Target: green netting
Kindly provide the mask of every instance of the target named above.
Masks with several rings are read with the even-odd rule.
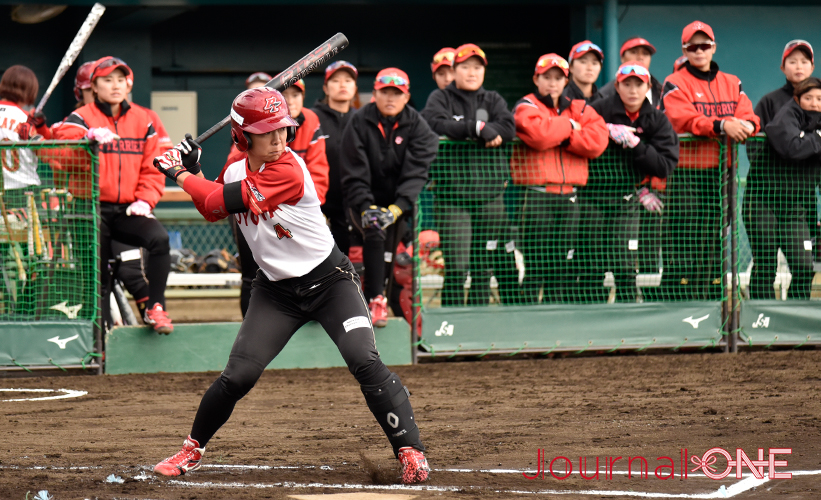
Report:
[[[168,232],[172,249],[188,249],[200,256],[204,255],[213,250],[226,249],[230,254],[235,254],[237,250],[229,219],[211,223],[205,221],[197,214],[200,221],[183,221],[167,218],[162,220],[164,226]]]
[[[790,160],[781,158],[765,137],[756,137],[747,141],[746,149],[750,164],[743,199],[738,206],[750,244],[752,264],[741,269],[741,284],[745,297],[761,300],[785,299],[794,300],[807,300],[811,299],[814,274],[813,263],[820,258],[817,245],[819,233],[818,201],[816,191],[821,179],[817,158],[802,160]]]
[[[426,253],[419,266],[420,289],[437,290],[425,296],[424,305],[444,307],[562,303],[579,304],[727,300],[730,267],[727,149],[720,140],[685,137],[681,141],[681,160],[675,173],[665,181],[647,178],[632,166],[632,150],[610,146],[600,158],[588,162],[589,177],[585,180],[572,177],[571,167],[587,161],[557,147],[548,157],[530,154],[525,145],[516,142],[497,149],[480,148],[476,143],[442,141],[437,158],[431,168],[431,183],[419,202],[416,231],[438,231],[443,269]],[[647,211],[636,192],[646,186],[665,204],[660,212]],[[547,169],[565,169],[568,181],[565,185],[543,184]]]
[[[97,159],[85,141],[44,141],[27,143],[0,143],[0,157],[3,169],[2,204],[3,214],[0,223],[0,257],[2,264],[2,283],[0,287],[0,321],[5,323],[65,320],[97,321],[99,292],[98,259],[98,217],[95,200],[99,199],[97,175]]]

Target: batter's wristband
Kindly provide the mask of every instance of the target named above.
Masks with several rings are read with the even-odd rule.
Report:
[[[223,199],[224,197],[226,211],[231,214],[243,213],[247,211],[247,208],[244,203],[242,193],[242,181],[236,181],[225,185],[223,189]]]

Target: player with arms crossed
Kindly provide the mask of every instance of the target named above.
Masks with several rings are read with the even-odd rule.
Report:
[[[215,182],[205,180],[199,166],[200,147],[189,138],[155,160],[155,166],[192,196],[197,208],[206,219],[213,222],[231,216],[235,217],[260,269],[254,281],[249,307],[223,372],[203,396],[190,433],[181,451],[156,465],[154,469],[159,475],[178,476],[198,468],[207,442],[228,419],[237,401],[250,391],[266,367],[284,347],[293,334],[310,319],[318,321],[337,345],[351,372],[360,384],[367,404],[386,434],[402,467],[402,482],[409,484],[427,480],[429,470],[407,391],[398,377],[383,364],[376,349],[373,329],[359,279],[350,261],[336,246],[322,214],[314,185],[304,161],[287,148],[286,143],[293,139],[297,122],[291,118],[285,98],[277,91],[266,87],[245,90],[234,100],[231,111],[232,137],[239,150],[247,150],[247,158],[230,165]]]

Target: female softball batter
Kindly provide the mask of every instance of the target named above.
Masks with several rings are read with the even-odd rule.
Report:
[[[223,372],[203,396],[190,433],[181,451],[157,464],[154,469],[159,475],[178,476],[198,468],[207,443],[230,416],[235,404],[253,387],[265,368],[284,347],[293,334],[310,319],[318,321],[337,345],[351,372],[360,384],[367,404],[386,434],[401,465],[403,482],[409,484],[427,480],[429,470],[406,388],[379,358],[367,305],[360,291],[360,281],[349,260],[336,246],[322,214],[315,187],[303,160],[285,145],[294,138],[297,123],[291,118],[286,101],[277,90],[261,87],[244,91],[234,100],[231,111],[232,137],[238,149],[247,152],[247,158],[230,165],[215,182],[206,180],[201,173],[198,161],[202,149],[190,137],[155,160],[155,166],[190,194],[201,214],[211,222],[234,215],[260,269],[254,281],[248,310]]]

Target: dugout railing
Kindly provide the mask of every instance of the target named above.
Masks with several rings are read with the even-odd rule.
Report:
[[[2,282],[0,286],[0,366],[4,370],[66,369],[71,368],[95,369],[102,374],[102,339],[100,327],[100,281],[98,261],[99,193],[97,154],[88,141],[34,141],[30,142],[0,142],[0,160],[3,170],[0,203],[3,218],[0,222],[0,261],[2,265]]]
[[[588,162],[588,179],[571,190],[541,183],[547,168],[576,165],[583,160],[558,150],[536,156],[518,141],[495,149],[485,149],[472,142],[442,140],[428,183],[415,208],[414,311],[412,340],[415,356],[439,356],[598,351],[721,347],[734,352],[738,345],[798,345],[821,340],[806,328],[820,317],[807,296],[788,293],[789,301],[749,300],[749,278],[741,283],[739,269],[739,247],[747,241],[742,222],[743,192],[739,190],[738,147],[724,138],[710,139],[680,136],[680,162],[666,181],[635,174],[631,150],[610,147],[602,156]],[[751,182],[762,165],[777,164],[764,136],[749,139],[746,149],[755,152]],[[648,211],[639,199],[645,186],[664,205],[660,211]],[[774,319],[765,328],[763,318],[778,316],[785,328],[774,328]],[[780,281],[789,281],[790,272],[780,272]]]

